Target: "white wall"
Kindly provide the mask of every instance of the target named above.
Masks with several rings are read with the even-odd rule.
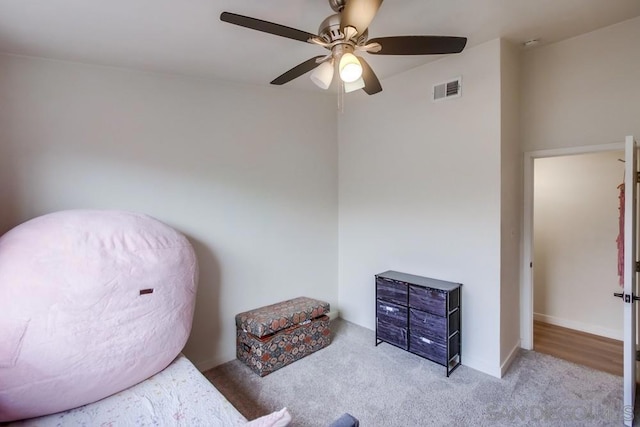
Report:
[[[623,181],[624,165],[616,160],[624,157],[624,152],[606,152],[568,156],[536,159],[534,165],[534,260],[534,318],[551,323],[622,340],[622,306],[619,299],[612,297],[613,292],[620,292],[617,273],[618,197],[617,186]]]
[[[502,39],[500,56],[501,136],[501,213],[500,224],[501,228],[500,293],[500,353],[501,373],[504,374],[520,349],[520,291],[520,251],[522,203],[522,154],[519,136],[520,124],[519,120],[520,86],[520,52],[519,47]]]
[[[554,44],[527,51],[523,56],[522,113],[522,135],[524,151],[623,142],[626,135],[640,136],[640,49],[637,44],[640,39],[640,17]]]
[[[359,93],[347,99],[344,114],[339,117],[339,252],[339,292],[341,317],[369,328],[375,329],[375,303],[374,274],[390,269],[463,283],[462,339],[464,364],[496,376],[500,375],[500,307],[501,181],[500,40],[495,40],[384,80],[384,92],[371,97]],[[462,97],[437,103],[431,101],[432,85],[461,75],[463,79]]]
[[[11,207],[11,213],[0,224],[4,229],[38,215],[70,208],[112,208],[146,212],[185,233],[195,245],[201,270],[194,326],[185,353],[201,368],[207,368],[235,358],[235,313],[266,304],[302,295],[324,299],[337,306],[337,135],[334,98],[315,94],[98,67],[54,61],[0,55],[0,136],[2,180],[12,191],[0,193],[2,210]]]

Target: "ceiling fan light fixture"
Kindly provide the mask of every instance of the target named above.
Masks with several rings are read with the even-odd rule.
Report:
[[[356,56],[349,52],[343,54],[340,60],[339,67],[339,72],[341,80],[346,83],[351,83],[357,81],[362,75],[362,66]]]
[[[360,78],[353,82],[345,82],[344,85],[344,89],[345,93],[348,93],[356,91],[365,87],[365,83],[363,78],[361,76]]]
[[[319,87],[324,90],[328,89],[331,84],[334,74],[334,70],[333,59],[322,63],[316,68],[310,76],[310,79]]]

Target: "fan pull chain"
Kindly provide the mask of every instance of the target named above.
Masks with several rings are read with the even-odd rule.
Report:
[[[344,93],[345,95],[344,83],[341,82],[339,85],[339,91],[337,101],[337,109],[339,113],[344,113]]]

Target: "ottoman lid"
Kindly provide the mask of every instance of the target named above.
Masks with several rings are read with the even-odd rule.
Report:
[[[237,327],[249,333],[258,337],[262,337],[290,327],[319,317],[329,312],[330,308],[329,303],[305,297],[300,297],[274,304],[238,314],[235,317]]]

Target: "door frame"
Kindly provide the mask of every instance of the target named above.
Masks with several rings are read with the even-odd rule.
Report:
[[[521,262],[520,299],[520,326],[521,348],[528,350],[533,350],[533,266],[534,261],[533,254],[533,236],[534,226],[533,222],[534,196],[534,159],[612,151],[624,151],[626,144],[622,141],[606,144],[543,150],[524,152],[523,175],[523,227],[522,231],[523,243]]]
[[[637,210],[638,196],[638,146],[633,136],[627,136],[625,144],[625,174],[624,187],[625,201],[624,234],[624,287],[623,296],[624,300],[623,355],[623,418],[625,426],[632,426],[635,412],[635,402],[637,383],[637,346],[638,342],[636,322],[637,318],[637,310],[634,297],[637,290],[636,286],[637,274],[636,266],[638,209]]]

